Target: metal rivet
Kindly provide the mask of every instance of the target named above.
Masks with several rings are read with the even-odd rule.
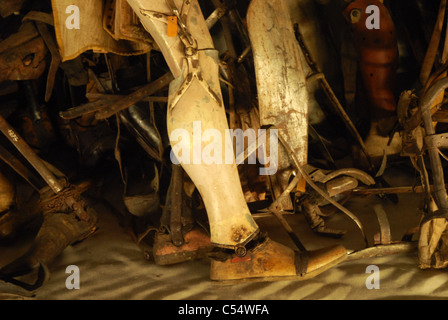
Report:
[[[245,247],[244,246],[240,246],[235,249],[235,254],[239,257],[244,257],[247,253],[247,251]]]
[[[351,23],[356,23],[360,21],[361,17],[361,11],[358,9],[354,9],[350,11],[350,17]]]

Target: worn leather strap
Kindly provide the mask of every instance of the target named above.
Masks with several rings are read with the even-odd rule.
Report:
[[[309,253],[307,252],[302,252],[294,251],[294,262],[296,270],[296,274],[300,276],[304,276],[307,272],[309,259]]]

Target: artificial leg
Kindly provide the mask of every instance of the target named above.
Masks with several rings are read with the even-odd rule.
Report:
[[[197,1],[169,0],[165,1],[129,0],[131,6],[138,15],[147,31],[153,36],[164,56],[175,78],[170,87],[168,107],[168,132],[176,157],[172,159],[179,162],[196,186],[202,196],[209,220],[212,244],[223,250],[212,259],[211,272],[211,280],[260,279],[283,279],[284,277],[300,279],[307,275],[313,275],[342,260],[347,256],[344,248],[340,247],[325,249],[321,252],[311,253],[300,253],[279,244],[262,235],[249,210],[243,194],[233,153],[229,156],[228,152],[234,148],[222,147],[228,124],[220,90],[218,70],[218,52],[214,49],[211,37]],[[179,31],[176,37],[168,37],[167,28],[174,16],[177,21],[175,28]],[[213,156],[207,148],[211,142],[221,146],[213,148]],[[206,132],[210,134],[208,138],[204,138]]]

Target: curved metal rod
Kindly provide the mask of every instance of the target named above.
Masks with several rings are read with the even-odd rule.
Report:
[[[332,172],[327,175],[326,176],[326,177],[320,182],[325,183],[341,175],[346,175],[354,178],[360,181],[366,185],[374,185],[375,181],[370,175],[363,171],[355,168],[343,168],[345,169],[340,169]]]
[[[303,170],[296,157],[294,153],[281,135],[279,132],[278,137],[282,144],[291,157],[298,171],[310,186],[324,198],[333,205],[344,213],[349,217],[356,223],[360,230],[362,235],[367,248],[368,246],[368,242],[364,230],[363,226],[361,222],[354,214],[334,200],[324,191],[319,188],[312,180],[310,176]]]
[[[433,145],[427,146],[432,172],[434,183],[434,193],[439,209],[444,210],[442,211],[448,210],[448,196],[445,188],[444,175],[441,160],[439,154],[439,150],[436,146]],[[436,134],[430,111],[433,104],[437,98],[448,86],[448,78],[443,79],[439,80],[432,85],[420,102],[419,107],[422,113],[423,121],[427,137]]]
[[[386,245],[379,245],[350,253],[349,253],[348,257],[346,261],[351,261],[358,260],[375,257],[379,257],[396,254],[410,253],[416,251],[418,247],[418,243],[414,242],[400,242],[402,243],[397,243]]]

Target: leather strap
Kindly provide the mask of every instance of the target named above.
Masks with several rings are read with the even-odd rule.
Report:
[[[296,270],[296,274],[302,276],[306,274],[307,273],[309,258],[309,253],[307,252],[302,252],[294,251],[295,256],[294,257],[294,261]]]

